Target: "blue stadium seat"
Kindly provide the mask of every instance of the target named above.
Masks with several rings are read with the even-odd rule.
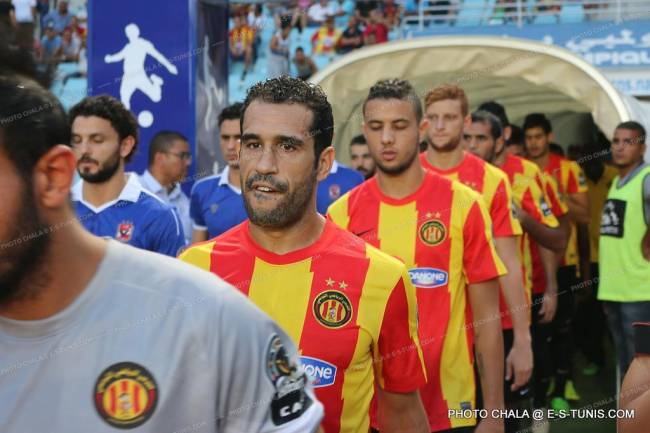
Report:
[[[552,15],[548,14],[540,15],[536,14],[534,18],[533,23],[538,24],[556,24],[558,23],[558,19],[556,15]]]
[[[559,18],[561,23],[576,23],[585,21],[585,14],[583,6],[581,3],[569,3],[564,5],[563,3]]]
[[[464,0],[460,6],[460,9],[456,21],[456,26],[478,26],[480,25],[485,13],[485,0]]]

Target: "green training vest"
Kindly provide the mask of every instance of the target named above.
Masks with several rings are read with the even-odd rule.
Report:
[[[643,180],[650,172],[650,166],[646,166],[637,173],[622,188],[618,187],[619,176],[615,178],[610,189],[602,212],[599,245],[599,264],[600,278],[598,290],[598,300],[626,302],[650,301],[650,262],[645,259],[641,252],[641,242],[647,228],[644,218],[643,203]]]

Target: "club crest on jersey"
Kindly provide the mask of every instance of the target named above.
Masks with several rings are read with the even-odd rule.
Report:
[[[141,365],[131,362],[121,362],[110,366],[102,372],[95,383],[94,392],[94,403],[99,416],[110,425],[116,428],[130,429],[140,426],[148,420],[155,410],[158,398],[158,387],[152,374]]]
[[[134,229],[134,224],[129,221],[123,221],[118,225],[117,232],[115,238],[119,241],[126,243],[130,241],[132,237]]]
[[[338,291],[332,290],[320,293],[315,299],[313,305],[313,314],[319,323],[328,328],[340,328],[347,324],[352,319],[352,306],[346,295]]]
[[[420,226],[419,231],[419,236],[422,241],[426,244],[430,246],[435,246],[440,244],[446,239],[447,231],[445,225],[439,220],[435,219],[433,220],[429,220],[425,222]]]
[[[329,198],[332,200],[339,198],[341,193],[341,189],[339,185],[337,184],[332,184],[329,188]]]

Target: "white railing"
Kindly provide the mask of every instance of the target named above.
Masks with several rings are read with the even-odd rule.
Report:
[[[572,23],[586,21],[613,21],[618,23],[628,20],[650,19],[650,0],[462,0],[420,0],[416,13],[405,14],[401,24],[407,29],[417,29],[421,30],[437,26],[469,26],[515,24],[520,27],[531,23],[536,24]]]

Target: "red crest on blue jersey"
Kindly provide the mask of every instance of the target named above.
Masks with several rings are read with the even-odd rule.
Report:
[[[125,242],[125,243],[130,241],[132,237],[134,229],[134,224],[131,222],[125,221],[118,224],[117,232],[115,237],[118,241]]]

